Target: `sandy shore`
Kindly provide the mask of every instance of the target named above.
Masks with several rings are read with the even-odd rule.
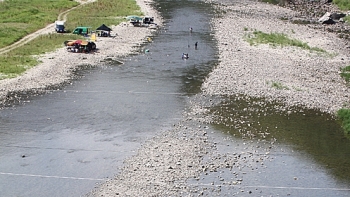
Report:
[[[60,48],[55,51],[42,55],[38,58],[42,63],[27,71],[22,75],[16,78],[1,80],[0,83],[0,103],[3,103],[9,100],[17,100],[16,92],[37,92],[39,93],[53,87],[60,85],[71,80],[73,71],[82,65],[98,65],[107,59],[118,60],[118,58],[123,57],[135,52],[140,44],[147,41],[147,37],[152,35],[155,30],[144,27],[133,27],[126,23],[115,26],[112,26],[112,35],[118,35],[114,38],[110,37],[97,37],[96,45],[98,49],[97,53],[91,54],[72,53],[68,52],[65,47]],[[161,26],[162,22],[162,19],[158,13],[149,6],[149,1],[137,0],[137,2],[144,14],[155,18],[155,23]]]

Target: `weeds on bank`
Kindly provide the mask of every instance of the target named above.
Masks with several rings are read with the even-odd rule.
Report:
[[[0,48],[11,44],[17,41],[23,37],[54,22],[57,18],[58,14],[77,5],[79,4],[75,1],[59,0],[52,1],[42,0],[7,0],[0,3]]]
[[[282,83],[278,82],[270,81],[272,82],[265,82],[270,85],[272,85],[270,86],[279,90],[289,90],[289,88],[288,87],[283,85]]]
[[[345,133],[345,134],[349,135],[350,133],[350,109],[340,109],[339,111],[338,109],[337,116],[339,120],[340,120]]]
[[[350,81],[350,66],[348,66],[344,68],[341,68],[341,72],[340,75],[348,84]]]
[[[70,39],[78,39],[82,37],[76,35],[54,34],[49,34],[47,35],[43,35],[38,37],[31,42],[24,45],[19,48],[15,49],[4,55],[0,55],[0,79],[16,77],[28,69],[31,68],[39,63],[37,59],[33,55],[39,55],[44,53],[48,51],[52,51],[60,47],[63,47],[63,41]]]
[[[332,3],[339,7],[342,10],[350,10],[350,1],[348,0],[333,0]],[[277,4],[281,5],[285,5],[287,2],[288,4],[288,0],[260,0],[263,2],[272,4],[277,5]]]
[[[265,44],[269,44],[273,46],[282,46],[280,47],[287,46],[293,46],[312,51],[325,53],[326,51],[320,48],[316,47],[311,47],[307,44],[295,39],[288,38],[288,36],[282,33],[266,33],[259,31],[255,31],[251,34],[246,35],[246,40],[251,44],[249,45]]]
[[[342,10],[350,10],[350,1],[348,0],[333,0],[332,2],[336,5]]]
[[[338,110],[337,115],[338,119],[340,120],[345,133],[345,134],[349,135],[348,137],[350,137],[350,114],[350,109],[343,108],[343,109]],[[346,66],[346,67],[340,69],[341,71],[340,75],[348,84],[350,80],[350,66]]]

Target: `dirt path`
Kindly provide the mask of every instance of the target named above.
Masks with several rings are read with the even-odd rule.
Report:
[[[44,28],[30,34],[24,37],[18,41],[10,45],[0,49],[0,55],[4,54],[25,44],[33,40],[39,36],[42,35],[52,33],[54,33],[55,24],[54,23],[48,25]],[[59,14],[57,20],[61,20],[65,21],[67,20],[67,16],[69,12],[85,4],[93,2],[97,0],[76,0],[76,1],[81,4],[77,6],[63,12]]]

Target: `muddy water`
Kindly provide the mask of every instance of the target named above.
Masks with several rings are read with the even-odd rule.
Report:
[[[215,43],[211,35],[209,23],[211,7],[198,1],[170,1],[157,0],[156,6],[163,14],[166,20],[166,26],[155,35],[153,42],[142,46],[138,49],[142,54],[120,59],[126,63],[122,65],[100,65],[77,72],[79,78],[61,89],[41,96],[31,96],[20,103],[0,111],[0,186],[1,196],[78,196],[86,194],[97,184],[114,175],[126,157],[133,155],[144,141],[160,132],[166,130],[181,119],[181,114],[195,94],[200,92],[200,86],[205,77],[217,63]],[[338,124],[329,116],[312,111],[296,109],[289,113],[276,110],[277,103],[267,105],[253,99],[220,98],[218,103],[213,107],[208,107],[217,118],[210,129],[211,136],[217,143],[219,152],[244,152],[249,147],[266,146],[270,152],[269,160],[258,170],[251,169],[244,174],[240,185],[220,187],[220,196],[245,195],[257,196],[280,195],[305,196],[349,196],[348,186],[349,142],[343,137]],[[224,170],[203,175],[200,183],[210,185],[221,181],[217,179],[219,173],[225,180],[232,180],[232,173]],[[181,59],[181,53],[189,53],[190,58],[185,61]],[[257,135],[252,138],[244,136],[247,132]],[[194,49],[194,42],[198,42],[198,50]],[[193,27],[193,33],[189,32],[189,27]]]

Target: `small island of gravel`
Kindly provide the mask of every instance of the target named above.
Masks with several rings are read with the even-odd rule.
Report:
[[[289,106],[299,106],[323,111],[332,114],[343,107],[349,105],[349,92],[345,80],[340,77],[340,69],[350,64],[349,51],[345,41],[334,34],[306,25],[295,24],[280,18],[291,18],[300,16],[297,12],[277,6],[260,3],[235,3],[235,5],[219,7],[227,12],[224,16],[213,20],[215,36],[218,41],[220,64],[210,75],[202,86],[203,93],[213,95],[229,95],[242,94],[254,97],[262,97],[281,102]],[[251,45],[245,40],[246,36],[254,31],[260,31],[268,33],[283,33],[289,37],[306,43],[311,47],[317,47],[326,51],[325,54],[290,46],[272,46],[267,44]],[[272,85],[275,83],[280,84],[284,88],[277,88]]]

